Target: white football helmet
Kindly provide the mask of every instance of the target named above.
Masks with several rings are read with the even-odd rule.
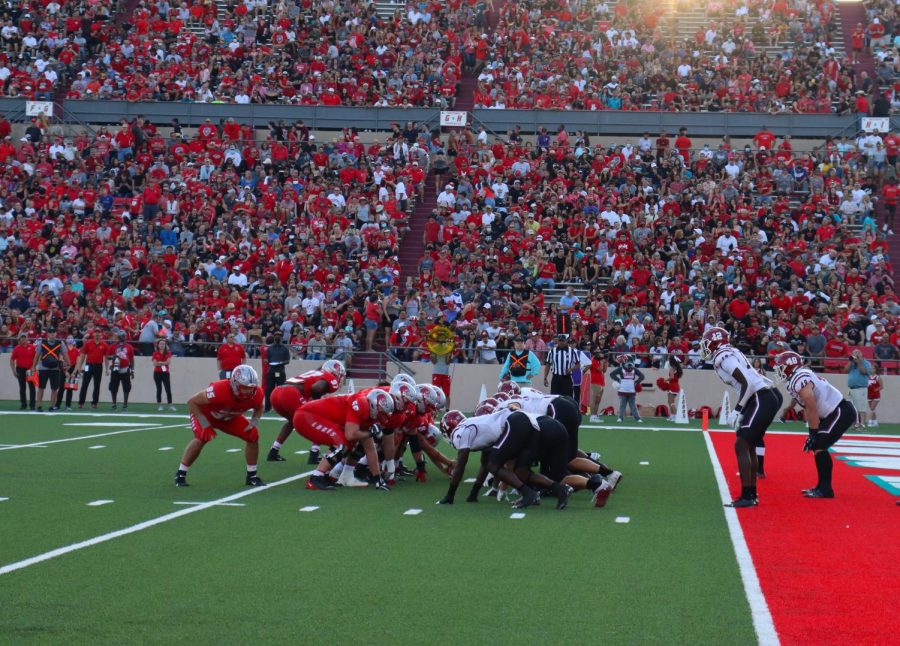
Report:
[[[416,386],[415,380],[409,375],[405,373],[399,373],[394,376],[391,382],[392,386],[398,383],[406,383],[414,387]]]
[[[255,395],[260,385],[260,381],[255,369],[248,365],[243,364],[238,366],[231,372],[230,383],[233,394],[240,399],[249,399]]]
[[[329,373],[335,376],[339,383],[342,384],[346,376],[346,369],[344,365],[340,360],[332,359],[323,363],[321,370]]]

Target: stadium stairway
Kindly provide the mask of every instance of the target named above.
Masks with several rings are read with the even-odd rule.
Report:
[[[844,49],[849,55],[852,51],[852,36],[857,24],[867,25],[865,5],[860,2],[841,2],[837,5],[843,29]],[[872,80],[876,78],[874,57],[864,50],[859,57],[859,61],[854,67],[856,74],[865,71]]]

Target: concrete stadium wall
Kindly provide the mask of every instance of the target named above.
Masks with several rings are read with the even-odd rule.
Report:
[[[493,394],[498,381],[499,365],[452,364],[451,369],[451,406],[469,412],[477,402],[482,385],[486,387],[488,394]],[[181,403],[217,378],[216,361],[212,358],[176,358],[172,360],[172,381],[173,401]],[[696,408],[707,404],[715,410],[720,406],[725,388],[711,370],[686,370],[681,381],[689,408]],[[130,400],[135,403],[155,403],[155,388],[152,377],[152,365],[148,357],[136,357],[136,374]],[[900,397],[894,396],[900,393],[900,376],[885,376],[881,403],[878,409],[879,419],[884,422],[900,423]],[[7,378],[0,380],[0,400],[18,400],[17,383],[7,371]],[[653,406],[666,403],[666,395],[653,387],[638,395],[638,404]],[[418,382],[430,382],[432,370],[431,363],[410,363],[406,366],[413,372]],[[319,367],[322,362],[292,361],[287,372],[288,376]],[[842,374],[824,374],[827,379],[846,395],[848,378]],[[618,399],[613,388],[607,385],[601,406],[614,406],[618,411]],[[645,369],[648,384],[653,385],[659,376],[667,376],[663,370]],[[108,378],[104,376],[101,391],[101,402],[109,402]],[[354,385],[357,390],[374,385],[372,380],[355,380]],[[542,378],[534,379],[533,387],[543,390]],[[257,370],[261,369],[259,359],[250,362]],[[790,399],[783,390],[786,406]],[[391,366],[390,373],[395,374],[396,368]]]
[[[852,136],[859,129],[857,116],[806,114],[769,115],[764,113],[681,113],[638,111],[500,110],[478,109],[471,112],[476,124],[483,123],[488,129],[502,133],[520,124],[525,132],[536,132],[542,125],[553,133],[559,124],[565,124],[569,130],[582,129],[590,134],[633,135],[664,130],[674,134],[682,125],[689,129],[691,136],[753,136],[765,123],[776,135],[790,134],[793,138],[820,137],[845,133]],[[141,114],[159,125],[166,125],[176,116],[184,126],[197,125],[208,117],[216,121],[231,116],[241,122],[264,128],[270,120],[303,120],[311,129],[338,130],[351,125],[361,130],[386,130],[394,122],[410,121],[434,125],[438,123],[439,110],[431,108],[364,108],[344,106],[298,106],[267,104],[210,104],[202,103],[68,100],[62,105],[69,116],[87,124],[117,123],[122,117],[133,118]],[[25,100],[6,98],[0,100],[0,111],[11,116],[24,115]],[[894,116],[891,127],[898,129],[900,118]]]

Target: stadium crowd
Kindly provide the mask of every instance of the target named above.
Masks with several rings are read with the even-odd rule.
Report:
[[[314,4],[308,0],[228,1],[222,9],[213,1],[140,1],[125,21],[118,18],[119,3],[108,0],[97,3],[35,3],[6,10],[2,37],[6,51],[0,73],[6,95],[49,100],[57,89],[68,87],[66,98],[313,105],[453,107],[464,70],[477,76],[475,107],[606,110],[720,111],[875,114],[897,107],[893,6],[873,2],[868,24],[856,27],[851,53],[835,49],[837,21],[834,3],[791,0],[704,2],[708,23],[691,39],[674,38],[664,6],[643,2],[598,3],[542,1],[410,2],[389,19],[379,17],[372,1],[344,0]],[[876,79],[855,71],[852,64],[863,47],[877,57]]]
[[[896,359],[898,306],[886,250],[897,200],[897,137],[863,134],[855,141],[829,139],[806,154],[764,129],[746,146],[694,146],[685,130],[673,138],[663,133],[614,146],[593,144],[584,133],[540,133],[534,142],[514,130],[503,140],[470,130],[445,134],[397,124],[385,140],[364,144],[352,129],[321,143],[302,124],[272,123],[264,141],[252,141],[252,130],[230,121],[202,124],[192,135],[174,122],[169,137],[141,118],[94,136],[66,139],[36,118],[23,141],[3,140],[0,232],[3,345],[9,349],[19,333],[37,338],[51,328],[76,341],[96,328],[125,336],[148,355],[158,337],[168,338],[174,355],[212,356],[229,334],[249,349],[279,334],[297,357],[323,359],[373,347],[377,333],[406,359],[426,358],[425,336],[434,325],[447,325],[458,334],[456,361],[502,361],[516,336],[527,335],[529,349],[542,352],[556,331],[557,313],[569,313],[576,344],[639,355],[640,365],[661,364],[667,351],[691,355],[706,323],[722,321],[733,331],[733,343],[750,354],[771,355],[783,342],[804,354],[842,357],[859,345],[881,360]],[[401,277],[397,252],[413,207],[432,175],[441,190],[423,236],[425,251],[417,274]],[[559,282],[580,283],[590,291],[580,300],[569,291],[557,305],[547,303],[542,290]]]

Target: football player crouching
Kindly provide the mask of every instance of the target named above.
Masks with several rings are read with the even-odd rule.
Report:
[[[565,431],[560,425],[557,434],[549,431],[546,440],[539,443],[539,432],[544,430],[536,417],[523,412],[504,408],[489,413],[490,406],[476,409],[476,415],[468,418],[458,410],[448,411],[441,420],[441,429],[457,451],[456,463],[451,474],[451,480],[447,493],[437,504],[453,504],[456,491],[463,477],[470,454],[474,451],[481,451],[481,462],[476,481],[466,501],[477,503],[479,492],[488,473],[517,490],[521,497],[514,507],[525,508],[539,503],[539,496],[531,485],[549,490],[557,496],[557,509],[565,509],[573,489],[543,475],[531,472],[531,465],[540,450],[545,453],[540,458],[559,465],[565,465],[566,444]],[[512,468],[505,466],[511,462]]]
[[[270,395],[271,407],[286,420],[268,453],[267,461],[286,461],[280,453],[280,449],[293,430],[293,417],[297,410],[308,401],[312,401],[337,392],[343,384],[346,374],[346,369],[340,361],[333,359],[325,362],[320,370],[308,371],[287,380],[285,384],[275,388]],[[319,464],[319,445],[312,445],[307,464]]]
[[[531,388],[523,388],[518,395],[502,402],[501,406],[523,411],[538,416],[547,416],[561,423],[566,429],[568,438],[567,449],[566,476],[562,481],[577,490],[587,490],[592,492],[592,501],[596,507],[604,507],[609,496],[618,486],[622,479],[622,473],[601,462],[599,453],[588,453],[578,448],[578,431],[581,419],[581,415],[573,399],[567,397],[548,395]]]
[[[380,389],[369,389],[354,394],[333,396],[305,403],[294,415],[293,426],[298,433],[315,444],[337,447],[323,458],[306,484],[306,489],[333,490],[336,485],[325,475],[344,459],[345,455],[359,443],[368,459],[369,469],[368,483],[384,491],[390,490],[379,469],[375,440],[381,438],[382,432],[380,425],[386,423],[398,404],[390,393]]]
[[[245,441],[244,451],[247,467],[246,486],[264,486],[265,484],[257,474],[259,422],[264,410],[264,393],[257,374],[251,366],[240,365],[231,372],[230,377],[212,383],[204,390],[191,397],[187,403],[194,439],[187,445],[175,477],[175,486],[187,488],[186,474],[206,444],[217,436],[216,429]],[[252,410],[252,418],[248,420],[243,414],[248,410]]]

